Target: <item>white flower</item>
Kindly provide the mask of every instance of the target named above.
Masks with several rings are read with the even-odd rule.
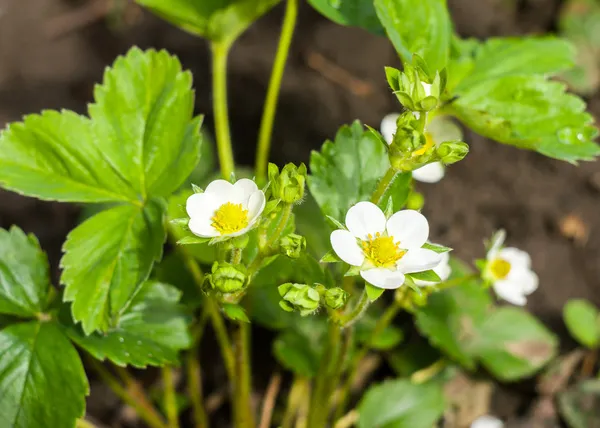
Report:
[[[501,420],[492,416],[486,415],[480,417],[471,423],[470,428],[503,428],[504,424]]]
[[[430,250],[421,248],[427,240],[429,232],[429,226],[426,218],[418,212],[413,210],[403,210],[395,213],[388,219],[377,205],[370,202],[359,202],[348,210],[345,220],[347,230],[337,230],[331,233],[330,239],[334,251],[342,260],[351,265],[360,267],[360,274],[365,281],[377,287],[387,289],[394,289],[400,287],[405,281],[404,274],[425,271],[431,269],[439,264],[441,259],[440,255]]]
[[[257,186],[255,182],[249,179],[240,179],[234,184],[222,179],[218,179],[210,183],[203,193],[196,193],[187,199],[186,209],[190,219],[188,225],[192,233],[200,237],[233,237],[241,235],[250,230],[259,218],[265,206],[265,195]]]
[[[445,252],[440,254],[440,261],[438,265],[432,268],[432,269],[440,278],[442,282],[448,279],[451,273],[451,268],[449,263],[450,257],[449,252]],[[416,279],[414,279],[415,284],[419,286],[429,286],[434,285],[438,282],[427,281]]]
[[[503,247],[503,243],[506,235],[501,230],[496,236],[492,245],[487,254],[487,260],[485,270],[483,274],[485,278],[492,282],[496,295],[510,303],[521,306],[525,305],[527,301],[527,297],[537,289],[539,280],[537,274],[531,270],[531,259],[528,253],[513,247]]]
[[[425,126],[425,135],[427,143],[425,149],[433,145],[437,146],[446,141],[458,140],[462,140],[462,132],[458,126],[449,119],[443,116],[436,116]],[[445,168],[443,164],[439,162],[433,162],[417,169],[412,172],[414,179],[426,183],[435,183],[441,180],[445,174]],[[388,144],[392,143],[394,135],[396,131],[396,121],[399,115],[395,114],[389,114],[382,120],[380,128],[382,135]],[[418,113],[414,113],[418,119]]]

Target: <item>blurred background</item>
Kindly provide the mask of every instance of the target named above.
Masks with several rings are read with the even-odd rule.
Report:
[[[508,231],[508,245],[528,250],[542,282],[529,301],[529,308],[570,343],[559,314],[568,298],[581,297],[600,303],[600,163],[588,163],[576,166],[492,142],[469,132],[464,135],[472,150],[465,160],[451,167],[441,183],[416,185],[426,198],[424,212],[430,218],[432,240],[455,248],[455,254],[467,261],[484,256],[483,240],[500,226]],[[193,71],[197,112],[206,114],[205,129],[212,134],[209,52],[205,41],[182,32],[146,12],[128,0],[0,0],[0,124],[18,120],[25,114],[47,109],[69,108],[83,114],[92,97],[94,83],[101,81],[104,68],[131,46],[164,48],[180,57],[184,67]],[[363,30],[338,26],[322,17],[306,4],[302,5],[285,75],[276,119],[272,158],[275,163],[308,161],[310,152],[335,135],[337,128],[356,119],[377,128],[385,115],[400,109],[386,82],[383,67],[401,65],[390,43]],[[563,77],[574,89],[586,96],[592,115],[600,116],[600,3],[596,0],[447,0],[458,32],[464,37],[482,38],[512,35],[558,33],[571,39],[579,48],[581,67]],[[228,67],[230,115],[237,163],[252,166],[264,96],[277,43],[284,7],[282,3],[251,27],[234,46]],[[78,220],[81,206],[42,202],[0,190],[0,226],[7,229],[12,223],[36,234],[50,257],[56,279],[63,239]]]

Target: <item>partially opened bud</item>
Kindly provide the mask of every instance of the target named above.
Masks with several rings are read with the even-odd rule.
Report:
[[[209,277],[209,281],[213,289],[225,294],[229,294],[237,292],[241,290],[246,286],[247,278],[246,268],[242,265],[235,265],[224,262],[215,262],[212,267],[210,276]]]
[[[320,300],[320,296],[317,290],[306,284],[284,283],[277,288],[282,299],[280,302],[280,307],[287,311],[299,311],[302,316],[308,315],[315,312],[319,308]]]
[[[305,187],[307,171],[305,164],[301,163],[299,167],[291,163],[287,163],[280,172],[274,164],[269,164],[269,179],[271,182],[271,188],[273,196],[280,199],[284,202],[289,203],[294,203],[299,202],[303,199]]]
[[[344,290],[338,287],[329,289],[325,291],[325,303],[329,308],[334,309],[338,309],[344,306],[346,302],[348,295]]]
[[[465,142],[459,141],[448,141],[444,142],[438,146],[436,152],[441,162],[447,165],[455,163],[461,160],[468,154],[469,150],[469,146]]]
[[[306,240],[303,236],[296,234],[292,233],[281,238],[280,245],[280,252],[290,258],[295,259],[299,258],[301,254],[305,251],[306,247]]]

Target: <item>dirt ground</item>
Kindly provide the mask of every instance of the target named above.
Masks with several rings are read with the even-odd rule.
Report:
[[[450,168],[446,178],[437,185],[420,185],[427,201],[424,211],[432,226],[432,239],[455,248],[455,254],[468,261],[483,256],[482,241],[500,226],[508,230],[508,244],[528,250],[541,280],[539,289],[530,299],[529,308],[562,336],[567,348],[571,346],[560,318],[562,306],[568,298],[583,297],[600,304],[600,165],[588,162],[577,167],[492,142],[471,133],[466,134],[472,150],[465,160]],[[68,108],[83,112],[91,97],[93,84],[101,80],[103,68],[131,46],[165,48],[179,56],[185,68],[193,70],[198,112],[207,113],[206,125],[212,127],[208,50],[205,42],[173,28],[132,6],[127,9],[125,24],[117,25],[112,18],[104,18],[105,0],[0,0],[0,123],[19,119],[23,114],[37,112],[45,108]],[[342,125],[357,118],[377,128],[382,117],[399,107],[386,85],[383,66],[400,64],[389,42],[358,29],[342,28],[325,20],[305,4],[301,7],[299,21],[284,79],[275,129],[273,156],[274,162],[303,161]],[[252,164],[259,120],[283,10],[281,5],[246,32],[232,50],[229,73],[231,121],[238,163]],[[485,37],[549,32],[555,29],[560,0],[448,0],[456,26],[462,36]],[[41,202],[0,191],[0,227],[16,224],[38,236],[56,272],[62,241],[77,219],[78,206]],[[600,116],[600,97],[590,100],[591,112]],[[503,417],[516,408],[517,403],[499,410]]]

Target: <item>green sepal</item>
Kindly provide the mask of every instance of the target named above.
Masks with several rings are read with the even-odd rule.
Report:
[[[385,290],[385,289],[377,287],[374,286],[368,283],[365,283],[365,291],[370,302],[374,302],[375,301],[382,295]]]
[[[222,304],[222,309],[225,315],[230,319],[234,321],[239,321],[247,323],[250,323],[250,320],[247,315],[244,309],[241,305],[237,304],[227,303]]]
[[[321,258],[319,262],[322,263],[338,263],[343,261],[336,255],[334,251],[330,250]]]
[[[326,217],[332,225],[333,224],[337,229],[346,230],[347,230],[346,226],[331,216],[327,215],[326,216]]]
[[[423,281],[434,282],[440,282],[442,281],[438,274],[433,270],[427,270],[427,271],[411,273],[406,275],[414,279]]]
[[[350,267],[346,272],[344,275],[346,277],[351,276],[355,276],[359,275],[361,268],[358,266],[350,266]]]
[[[200,237],[194,236],[187,236],[177,241],[178,246],[179,245],[188,245],[205,243],[211,240],[211,238]]]
[[[430,243],[426,243],[421,247],[425,249],[431,250],[437,253],[444,253],[449,252],[453,250],[452,248],[447,247],[437,244]]]

